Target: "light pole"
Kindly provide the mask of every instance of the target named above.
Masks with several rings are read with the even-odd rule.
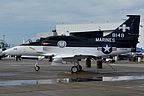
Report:
[[[5,42],[5,35],[3,35],[3,39]]]

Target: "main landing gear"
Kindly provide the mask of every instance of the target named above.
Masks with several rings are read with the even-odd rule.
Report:
[[[76,73],[82,71],[82,67],[79,63],[78,61],[76,62],[74,62],[74,66],[71,67],[71,71],[72,73]],[[77,65],[76,66],[76,64],[77,64]]]

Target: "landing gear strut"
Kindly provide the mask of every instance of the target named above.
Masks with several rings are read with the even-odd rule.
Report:
[[[39,62],[43,60],[45,58],[41,58],[37,60],[35,64],[35,69],[34,67],[35,71],[39,71],[40,70],[40,66],[38,66]]]

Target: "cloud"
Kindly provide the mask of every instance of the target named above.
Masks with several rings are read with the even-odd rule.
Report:
[[[109,17],[118,16],[124,16],[125,14],[126,13],[131,12],[133,13],[137,11],[137,8],[141,9],[141,6],[143,9],[143,5],[144,1],[140,0],[139,0],[139,4],[136,0],[124,0],[126,1],[120,0],[110,0],[106,2],[105,0],[96,1],[94,0],[85,1],[79,0],[68,0],[70,1],[64,0],[58,0],[60,1],[54,0],[22,0],[12,0],[14,1],[8,0],[10,2],[4,2],[0,3],[0,5],[2,5],[0,9],[1,13],[0,12],[0,17],[9,21],[21,22],[25,22],[30,21],[35,23],[36,22],[49,22],[47,21],[54,22],[70,22],[74,23],[75,22],[77,23],[83,21],[81,20],[90,21],[87,19],[91,19],[93,18],[96,20],[103,21],[103,19],[99,19],[99,17],[105,17],[103,18]],[[75,21],[79,20],[78,21],[78,22]],[[134,10],[129,10],[132,9]]]
[[[37,32],[49,31],[53,30],[55,28],[56,24],[67,23],[71,24],[72,23],[86,23],[95,22],[93,23],[105,22],[109,21],[113,22],[117,22],[126,17],[127,14],[137,14],[144,15],[144,5],[143,7],[144,1],[142,0],[107,0],[109,1],[103,0],[0,0],[0,33],[3,34],[10,34],[10,32],[14,32],[12,33],[19,32],[21,36],[22,35],[26,36],[28,35],[24,35],[28,33],[31,34],[28,36],[35,36]],[[15,37],[11,37],[9,38],[13,38]]]

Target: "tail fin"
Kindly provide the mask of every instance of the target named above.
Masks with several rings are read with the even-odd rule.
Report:
[[[138,43],[139,32],[140,16],[141,15],[126,15],[130,18],[128,19],[117,28],[111,33],[103,37],[106,38],[115,38],[114,41],[115,43],[121,46],[126,47],[133,47],[135,48],[137,43]]]

